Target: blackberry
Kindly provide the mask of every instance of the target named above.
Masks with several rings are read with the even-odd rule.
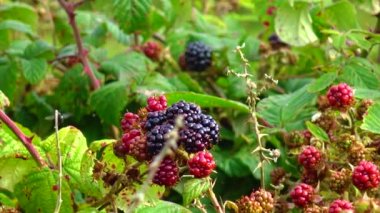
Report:
[[[357,113],[357,118],[360,120],[362,120],[367,113],[368,110],[370,106],[372,106],[374,104],[373,100],[369,99],[366,99],[361,101],[359,106],[358,106],[356,111]]]
[[[353,91],[351,87],[345,83],[341,83],[337,85],[335,85],[330,87],[327,94],[327,97],[331,107],[338,109],[344,109],[350,106],[354,103],[354,98]]]
[[[128,155],[130,150],[129,148],[131,143],[133,143],[134,138],[135,138],[141,135],[141,132],[138,130],[133,130],[128,132],[124,134],[123,133],[122,140],[123,144],[124,142],[125,147],[127,147],[128,151]]]
[[[263,210],[259,203],[257,202],[249,196],[244,196],[235,202],[238,208],[238,212],[241,213],[248,213],[259,212],[259,213],[263,212]]]
[[[302,183],[305,183],[312,186],[316,186],[320,178],[318,172],[314,170],[304,170],[301,176],[301,179]]]
[[[206,149],[210,149],[212,146],[210,142],[201,134],[193,130],[189,129],[185,129],[180,131],[180,143],[184,145],[185,150],[190,153],[194,153],[205,150]]]
[[[145,130],[149,131],[150,130],[157,126],[162,124],[167,121],[167,119],[166,115],[164,111],[159,111],[155,112],[150,112],[148,113],[146,121],[144,126]]]
[[[329,208],[329,213],[338,213],[345,212],[349,213],[349,212],[353,213],[354,211],[353,204],[345,200],[339,200],[339,199],[332,202]]]
[[[379,186],[380,180],[380,174],[379,170],[377,166],[371,162],[365,161],[361,161],[358,166],[355,167],[352,175],[352,179],[353,183],[358,189],[363,191],[366,190],[375,188]]]
[[[349,152],[348,160],[351,164],[356,165],[357,165],[363,160],[365,160],[366,155],[365,151],[366,152],[364,145],[358,143],[354,145],[350,148]]]
[[[124,158],[126,154],[127,155],[129,153],[129,149],[128,148],[122,141],[120,141],[116,142],[113,146],[113,151],[115,155],[116,156],[120,158]]]
[[[126,112],[128,113],[125,113],[121,121],[121,127],[123,131],[123,132],[130,131],[130,130],[135,129],[139,127],[139,121],[140,119],[138,115],[130,112]]]
[[[129,146],[129,154],[135,158],[136,160],[141,162],[146,160],[150,160],[150,156],[148,154],[147,147],[147,143],[145,134],[143,134],[133,139]]]
[[[182,70],[186,70],[187,68],[186,64],[185,55],[183,54],[182,53],[178,59],[178,63],[181,69]]]
[[[251,193],[250,198],[259,203],[262,209],[262,212],[272,212],[274,208],[274,200],[271,193],[262,189],[256,191]]]
[[[205,71],[207,68],[211,66],[212,58],[212,52],[211,48],[206,45],[202,42],[196,41],[198,42],[192,42],[188,44],[185,53],[185,58],[186,64],[188,69],[192,71],[199,71],[197,72]]]
[[[270,176],[272,184],[277,186],[278,185],[284,182],[285,182],[285,181],[288,177],[289,176],[283,168],[275,168],[275,169],[271,171]]]
[[[201,178],[209,176],[212,172],[216,165],[212,155],[208,152],[206,151],[202,151],[197,153],[196,152],[195,156],[188,160],[188,165],[190,173],[191,174],[195,176],[193,177],[200,178]]]
[[[166,140],[165,135],[171,131],[174,127],[173,125],[169,124],[162,124],[164,125],[159,125],[155,126],[152,130],[147,133],[147,143],[148,153],[153,156],[154,155],[158,154],[162,149]]]
[[[309,205],[303,208],[303,213],[320,213],[325,211],[322,211],[322,208],[316,205]]]
[[[166,157],[161,163],[153,179],[153,183],[164,186],[172,186],[176,184],[178,182],[179,178],[179,170],[178,166],[175,161],[171,158],[170,157]]]
[[[148,106],[146,107],[149,112],[160,111],[165,110],[167,107],[167,100],[165,96],[163,95],[159,95],[161,96],[152,96],[147,99],[147,102]]]
[[[351,171],[343,168],[342,170],[338,171],[331,171],[331,176],[329,177],[329,181],[328,181],[330,189],[338,193],[342,193],[347,189],[350,184]]]
[[[312,202],[313,197],[314,193],[314,188],[308,184],[302,183],[298,185],[290,192],[290,195],[292,199],[294,204],[300,207],[304,207]]]
[[[299,155],[298,158],[298,162],[306,169],[310,170],[314,170],[318,169],[322,162],[322,154],[318,149],[313,146],[306,146],[303,150]]]
[[[142,49],[145,55],[149,58],[153,60],[158,60],[160,57],[160,55],[162,48],[157,42],[149,41],[143,45]]]
[[[174,123],[174,121],[177,116],[180,115],[184,116],[185,118],[190,115],[195,114],[200,114],[201,112],[201,111],[200,107],[192,103],[188,103],[182,100],[174,104],[166,110],[166,113],[167,119],[172,119]]]

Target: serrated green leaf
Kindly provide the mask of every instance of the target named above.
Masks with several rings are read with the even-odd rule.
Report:
[[[151,0],[115,0],[113,1],[114,5],[114,12],[116,20],[125,28],[127,32],[132,32],[147,27],[148,22],[147,15],[149,13],[151,2]]]
[[[374,73],[374,69],[372,65],[367,61],[354,58],[354,59],[343,68],[343,72],[340,78],[347,83],[352,86],[357,87],[371,89],[378,89],[380,84],[379,80],[375,74]]]
[[[13,20],[6,20],[1,22],[0,23],[0,31],[3,30],[11,30],[20,32],[25,33],[31,36],[34,36],[34,33],[30,26],[19,21]]]
[[[211,187],[210,181],[204,178],[205,179],[191,179],[185,182],[184,185],[184,190],[182,195],[183,197],[183,204],[186,206],[190,204],[193,200],[199,198],[205,191]]]
[[[30,173],[20,182],[15,186],[15,195],[19,202],[21,208],[27,213],[44,212],[42,213],[54,212],[56,204],[57,198],[57,190],[54,190],[54,186],[56,186],[58,178],[58,173],[54,172],[49,169],[44,169],[42,170],[35,170],[34,172]],[[67,183],[63,177],[62,194],[62,201],[61,212],[69,213],[74,212],[73,207],[73,201],[71,197],[71,192],[69,187]]]
[[[308,129],[314,136],[320,140],[325,141],[329,141],[329,138],[327,134],[323,129],[316,125],[308,121],[307,123],[306,121],[306,125]]]
[[[53,47],[50,46],[47,42],[40,40],[29,44],[24,51],[24,57],[27,59],[39,58],[43,58],[47,60],[51,60],[54,58]]]
[[[235,101],[204,94],[200,94],[191,92],[173,92],[171,93],[166,93],[165,96],[166,96],[168,100],[168,104],[172,104],[181,100],[183,100],[197,104],[202,107],[212,107],[221,108],[232,109],[245,113],[249,113],[249,109],[248,106],[242,103]]]
[[[104,163],[107,170],[112,171],[119,173],[122,173],[124,170],[125,166],[125,162],[124,160],[119,158],[114,154],[113,149],[113,144],[110,144],[106,146],[102,152],[101,155],[100,161]]]
[[[187,73],[180,73],[178,76],[179,79],[192,91],[198,93],[205,93],[202,86]]]
[[[94,167],[96,158],[95,159],[95,154],[91,150],[87,150],[84,154],[81,163],[80,173],[81,179],[80,191],[83,193],[88,196],[92,196],[100,199],[105,192],[104,191],[103,184],[99,181],[94,179],[93,174]]]
[[[325,73],[309,85],[308,90],[308,92],[314,93],[317,92],[324,90],[326,88],[334,82],[337,76],[337,74],[335,73]]]
[[[107,123],[110,124],[118,125],[121,116],[121,112],[128,101],[127,93],[127,89],[124,82],[114,82],[107,85],[99,89],[92,94],[90,99],[90,103],[93,108],[102,120]]]
[[[46,60],[42,59],[34,58],[35,59],[28,60],[22,59],[21,62],[23,72],[24,76],[29,82],[33,84],[37,84],[39,82],[43,79],[47,72],[47,64]]]
[[[175,203],[170,202],[166,201],[159,200],[159,201],[153,203],[143,204],[138,207],[135,211],[137,213],[149,213],[153,212],[158,213],[191,213],[191,211],[182,206]]]
[[[86,139],[80,131],[74,127],[70,126],[59,130],[58,135],[61,151],[63,171],[65,175],[69,175],[69,183],[75,188],[80,188],[82,183],[82,179],[80,171],[82,158],[84,154],[87,149],[87,144]],[[57,155],[58,157],[56,146],[56,137],[55,132],[45,140],[41,142],[41,147],[50,158],[52,162],[56,165],[57,163]]]
[[[14,189],[14,186],[20,181],[24,178],[24,176],[28,174],[33,170],[38,168],[38,166],[34,160],[32,159],[27,159],[17,158],[13,157],[15,158],[4,158],[0,159],[0,188],[6,189],[13,193]]]
[[[364,116],[363,123],[361,126],[361,129],[369,131],[373,133],[380,134],[380,104],[378,103],[376,103],[368,109],[367,113],[368,114]]]
[[[102,139],[104,140],[99,140],[91,142],[89,149],[94,152],[96,152],[100,150],[100,149],[105,147],[116,142],[116,140],[114,139]]]
[[[10,197],[5,194],[1,192],[0,193],[0,202],[3,206],[10,207],[16,207],[17,204],[15,200],[10,198]]]
[[[151,63],[144,55],[134,52],[132,52],[128,54],[123,54],[117,55],[109,60],[105,61],[101,64],[100,70],[104,71],[104,72],[118,75],[120,80],[128,83],[132,83],[130,82],[135,81],[140,84],[141,82],[147,74],[148,67]]]
[[[282,41],[295,46],[303,46],[317,41],[318,39],[313,30],[312,25],[312,20],[309,12],[308,3],[298,3],[293,7],[285,4],[278,8],[275,19],[275,28],[276,34],[280,37]]]
[[[128,45],[130,42],[130,36],[126,34],[121,30],[119,26],[112,22],[108,21],[106,24],[107,29],[114,38],[119,42],[123,44]]]
[[[346,31],[352,29],[358,28],[359,26],[359,22],[358,24],[356,10],[354,5],[348,1],[344,0],[335,3],[327,7],[323,10],[323,16],[326,20],[329,23],[336,29]]]

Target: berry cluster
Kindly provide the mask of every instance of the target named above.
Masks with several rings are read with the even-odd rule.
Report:
[[[162,150],[166,142],[168,133],[174,129],[175,121],[178,116],[182,116],[184,121],[184,125],[179,131],[179,148],[188,152],[190,158],[181,159],[184,155],[178,156],[174,155],[165,157],[158,169],[152,182],[160,185],[171,186],[175,185],[179,179],[179,164],[187,165],[190,174],[197,178],[203,178],[209,176],[216,167],[212,154],[205,149],[209,149],[218,142],[219,127],[213,118],[209,115],[203,114],[199,106],[184,101],[180,101],[168,107],[166,97],[162,95],[160,96],[152,96],[147,99],[147,106],[136,114],[129,112],[125,113],[121,121],[121,127],[123,131],[122,139],[114,145],[114,152],[116,156],[123,158],[127,155],[134,157],[137,161],[144,162],[144,161],[151,162],[152,158]]]

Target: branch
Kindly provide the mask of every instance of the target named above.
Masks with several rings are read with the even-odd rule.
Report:
[[[34,137],[27,137],[17,126],[5,113],[3,110],[0,110],[0,120],[7,125],[20,140],[39,166],[43,167],[47,166],[47,164],[43,159],[35,148],[32,143],[32,138]]]
[[[75,9],[83,3],[85,1],[80,1],[76,3],[68,2],[67,2],[63,0],[58,0],[58,1],[61,6],[65,11],[69,19],[69,23],[73,31],[78,51],[78,56],[80,59],[83,65],[84,72],[87,74],[91,81],[93,89],[95,90],[99,88],[100,86],[100,82],[99,82],[89,64],[89,62],[85,48],[84,50],[82,39],[81,40],[79,29],[75,20]]]
[[[139,191],[138,191],[132,196],[132,200],[130,205],[126,213],[132,213],[134,210],[139,204],[139,203],[143,201],[145,193],[153,179],[155,175],[158,170],[161,163],[167,154],[169,154],[172,150],[177,148],[177,142],[179,138],[179,133],[178,135],[179,130],[183,125],[183,117],[178,117],[176,120],[176,124],[173,130],[166,135],[167,139],[167,140],[163,148],[159,154],[155,156],[152,162],[149,167],[149,172],[147,178],[144,182]]]
[[[58,126],[60,113],[59,114],[58,110],[55,110],[55,130],[56,140],[58,163],[58,170],[59,174],[58,179],[58,193],[56,205],[54,212],[55,213],[59,213],[60,211],[61,205],[63,201],[62,198],[62,180],[63,176],[62,169],[62,158],[59,140],[58,132],[59,128]]]
[[[217,212],[218,213],[224,213],[224,212],[215,195],[212,189],[212,188],[211,186],[208,190],[208,195],[212,202]]]

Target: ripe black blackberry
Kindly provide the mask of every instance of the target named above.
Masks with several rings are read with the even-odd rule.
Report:
[[[185,53],[185,58],[186,64],[188,69],[192,71],[199,71],[197,72],[205,71],[207,68],[211,66],[212,58],[212,52],[211,48],[206,45],[202,42],[196,41],[198,42],[192,42],[188,44]]]
[[[164,111],[158,111],[154,112],[149,112],[147,116],[147,119],[144,126],[145,130],[149,131],[150,130],[154,128],[155,126],[163,124],[167,119],[166,115]]]
[[[173,125],[167,123],[165,124],[155,126],[152,130],[147,133],[147,143],[148,153],[153,156],[154,155],[158,154],[162,149],[166,140],[165,137],[165,135],[171,131],[174,127]]]
[[[185,123],[191,121],[187,121],[187,117],[190,115],[200,114],[201,112],[201,111],[200,107],[192,103],[188,103],[182,100],[172,105],[171,107],[167,108],[166,115],[167,119],[169,120],[173,120],[173,122],[178,115],[181,115],[185,117]]]

